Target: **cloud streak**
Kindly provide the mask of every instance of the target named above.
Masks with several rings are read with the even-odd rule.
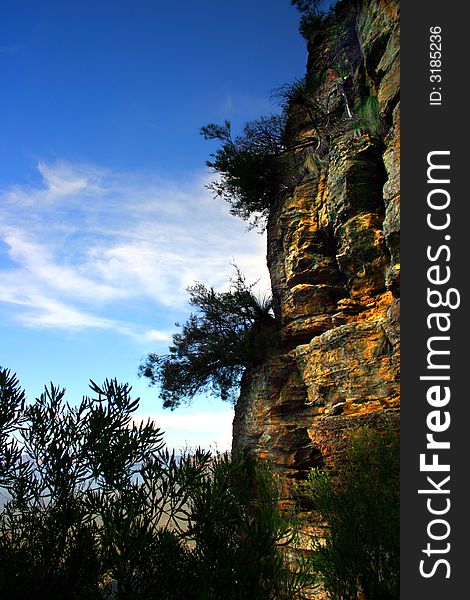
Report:
[[[218,289],[227,285],[231,262],[235,262],[252,282],[261,277],[263,290],[268,287],[264,255],[265,238],[254,232],[247,232],[244,223],[231,216],[223,202],[212,198],[204,186],[208,179],[207,172],[195,173],[177,182],[145,173],[121,173],[89,165],[60,162],[38,164],[40,182],[36,185],[12,186],[0,192],[0,237],[4,250],[0,255],[1,300],[10,318],[24,326],[72,330],[90,328],[114,331],[141,341],[166,340],[170,335],[156,323],[142,317],[143,309],[160,315],[167,309],[188,312],[186,287],[199,280]]]

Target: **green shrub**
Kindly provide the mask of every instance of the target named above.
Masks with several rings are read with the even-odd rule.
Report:
[[[312,509],[320,514],[327,523],[324,541],[317,540],[313,561],[314,568],[324,580],[325,587],[333,599],[342,600],[357,598],[358,590],[362,591],[367,600],[393,600],[399,598],[399,435],[389,426],[386,432],[382,434],[367,427],[352,434],[346,457],[337,467],[337,475],[333,476],[325,470],[312,470],[302,492],[310,501]]]

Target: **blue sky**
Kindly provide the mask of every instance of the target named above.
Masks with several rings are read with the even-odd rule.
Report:
[[[131,383],[141,399],[140,415],[153,415],[166,432],[169,445],[217,444],[224,449],[230,444],[231,407],[216,399],[203,397],[173,412],[163,411],[155,389],[136,376],[139,363],[149,351],[166,352],[175,324],[190,315],[185,288],[198,280],[222,290],[233,272],[229,264],[235,261],[250,281],[260,279],[260,289],[268,289],[264,238],[230,215],[224,202],[214,199],[204,187],[212,175],[203,164],[215,147],[201,138],[198,128],[209,122],[230,119],[235,127],[277,109],[270,99],[272,89],[303,75],[306,57],[305,43],[297,32],[298,15],[288,0],[188,1],[172,4],[155,0],[93,0],[53,1],[21,0],[0,6],[0,65],[3,89],[0,102],[0,364],[16,371],[31,400],[50,381],[67,388],[69,402],[86,393],[89,378],[101,382],[110,376]]]

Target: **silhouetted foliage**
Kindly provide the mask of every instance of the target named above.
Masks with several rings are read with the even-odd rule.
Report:
[[[194,488],[189,503],[188,535],[195,541],[195,581],[200,580],[202,589],[208,587],[212,590],[211,598],[223,600],[274,600],[286,598],[298,598],[301,591],[311,580],[308,569],[300,569],[296,572],[279,549],[292,542],[294,535],[291,523],[277,510],[278,490],[273,476],[266,464],[256,462],[252,459],[222,455],[212,462],[204,484]]]
[[[199,391],[210,391],[220,396],[224,400],[229,400],[245,369],[259,364],[268,356],[277,351],[278,335],[271,309],[271,299],[260,300],[253,294],[253,285],[247,285],[239,270],[228,292],[219,293],[201,283],[197,283],[188,289],[191,304],[196,310],[182,327],[180,332],[173,335],[173,343],[167,355],[150,354],[140,368],[138,373],[149,378],[152,384],[159,384],[164,407],[175,408],[184,401],[188,401]]]
[[[131,399],[129,386],[108,380],[101,387],[92,382],[93,398],[85,397],[76,408],[64,401],[64,391],[51,385],[31,406],[24,407],[24,396],[14,375],[0,367],[0,436],[3,441],[14,436],[20,452],[9,462],[2,453],[2,492],[8,494],[0,511],[0,597],[4,600],[87,600],[91,599],[138,600],[239,600],[253,598],[264,600],[286,600],[299,597],[309,578],[307,570],[290,572],[281,548],[292,536],[288,525],[277,510],[277,489],[273,478],[265,468],[249,460],[222,455],[214,457],[200,450],[177,457],[164,446],[161,430],[151,421],[137,425],[131,415],[138,407],[138,400]]]
[[[208,140],[216,139],[223,143],[207,163],[221,177],[208,185],[209,189],[226,200],[231,206],[230,213],[245,220],[252,220],[252,226],[259,224],[266,216],[269,208],[279,191],[279,182],[283,169],[283,155],[286,149],[284,134],[286,115],[271,115],[245,124],[242,135],[233,138],[230,121],[225,121],[223,125],[211,124],[201,128],[201,134]]]
[[[384,434],[367,427],[352,433],[346,457],[338,465],[336,477],[324,470],[312,470],[302,490],[311,503],[311,508],[321,514],[327,523],[324,542],[318,540],[313,557],[314,570],[322,576],[326,589],[334,600],[356,599],[360,590],[367,600],[395,600],[399,598],[399,556],[400,552],[399,489],[399,437],[390,424]]]
[[[2,461],[2,486],[8,495],[0,520],[0,594],[1,598],[85,598],[102,597],[103,582],[108,578],[116,582],[116,598],[124,598],[130,589],[141,589],[149,570],[148,553],[155,543],[156,527],[161,520],[176,522],[187,495],[181,493],[181,464],[165,449],[161,432],[153,422],[134,424],[131,416],[140,402],[130,397],[130,386],[107,380],[102,387],[91,382],[94,397],[84,397],[78,406],[72,407],[63,400],[65,392],[52,385],[30,406],[22,408],[24,397],[7,371],[0,369],[0,385],[2,401],[1,435],[15,436],[11,443],[17,444],[16,460]],[[5,417],[13,405],[17,406],[16,429]],[[196,472],[208,457],[201,454],[193,464]]]
[[[20,387],[17,377],[7,369],[0,368],[0,486],[4,486],[8,484],[10,480],[11,470],[18,462],[21,456],[21,450],[16,439],[12,436],[13,432],[20,428],[25,419],[24,413],[25,393]]]

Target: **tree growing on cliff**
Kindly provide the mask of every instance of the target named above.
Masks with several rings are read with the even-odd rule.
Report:
[[[256,226],[266,217],[269,207],[279,191],[279,180],[283,171],[283,157],[287,148],[284,137],[286,114],[272,115],[245,124],[242,135],[233,138],[230,120],[221,125],[211,123],[201,128],[201,133],[206,140],[219,140],[223,145],[212,155],[213,159],[206,162],[220,177],[211,183],[207,187],[230,204],[230,213],[250,222],[252,226]]]
[[[319,28],[328,14],[336,3],[336,0],[291,0],[291,5],[295,6],[301,14],[299,25],[299,30],[301,34],[308,41]]]
[[[244,370],[261,363],[266,356],[275,351],[278,343],[278,335],[271,311],[271,299],[258,299],[253,291],[254,284],[248,285],[238,269],[229,291],[219,293],[199,282],[189,288],[190,303],[196,310],[178,332],[173,335],[173,344],[166,355],[149,354],[139,369],[139,374],[150,379],[151,384],[159,384],[164,407],[173,409],[183,402],[188,402],[197,392],[210,391],[220,396],[224,400],[230,400]]]

